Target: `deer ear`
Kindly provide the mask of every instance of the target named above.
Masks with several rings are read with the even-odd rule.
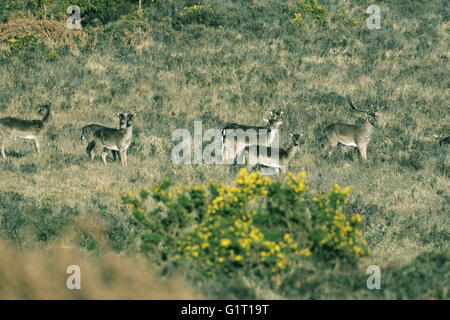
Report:
[[[120,113],[116,113],[116,116],[120,118],[121,116],[121,114]]]
[[[291,133],[290,131],[289,136],[291,136],[292,138],[293,134],[292,131]]]
[[[265,122],[269,122],[267,118],[263,118],[264,123]]]
[[[132,117],[134,118],[138,115],[137,111],[136,113],[132,113]]]

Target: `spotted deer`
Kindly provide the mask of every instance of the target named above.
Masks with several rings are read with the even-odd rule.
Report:
[[[95,151],[103,148],[102,159],[105,165],[106,161],[107,150],[115,150],[119,152],[121,163],[123,167],[127,167],[127,150],[131,144],[133,131],[133,121],[137,114],[135,113],[124,112],[123,115],[126,120],[125,130],[116,129],[110,128],[103,128],[95,132],[93,136],[93,146],[88,151],[89,157],[90,155],[92,161],[94,161],[95,155]]]
[[[350,97],[347,97],[347,101],[353,110],[364,113],[365,121],[363,124],[347,124],[337,123],[329,125],[326,129],[325,132],[328,139],[328,156],[332,155],[332,149],[336,147],[338,143],[340,143],[346,146],[357,147],[363,160],[367,160],[367,155],[366,151],[368,145],[371,140],[375,125],[378,123],[378,118],[382,115],[378,111],[384,108],[376,108],[372,110],[362,110],[356,107]]]
[[[222,157],[223,163],[230,163],[235,160],[236,155],[241,154],[242,149],[251,144],[256,144],[269,145],[273,143],[278,129],[283,123],[282,116],[284,111],[276,110],[268,110],[269,114],[269,118],[263,118],[263,121],[267,124],[264,126],[260,126],[244,125],[236,123],[227,123],[222,130]],[[261,133],[267,134],[266,139],[263,139],[263,136],[260,136]]]
[[[291,146],[286,149],[280,148],[257,145],[253,145],[247,146],[243,149],[241,157],[245,158],[245,162],[247,165],[247,169],[248,171],[252,170],[255,165],[262,165],[268,167],[276,168],[279,174],[280,170],[284,174],[286,173],[289,163],[294,156],[297,152],[299,147],[303,141],[305,134],[288,133],[291,136],[292,142]]]
[[[82,131],[81,138],[81,142],[85,141],[89,142],[88,146],[86,148],[86,152],[89,157],[89,150],[93,148],[94,141],[94,133],[102,129],[108,128],[108,127],[96,124],[92,124],[85,126],[81,129]],[[123,113],[117,113],[116,115],[119,119],[119,126],[120,130],[125,130],[126,128],[126,121],[125,117]],[[117,154],[118,156],[118,151],[114,150],[112,150],[113,158],[114,162],[116,159]],[[106,148],[106,152],[108,151]]]
[[[40,147],[39,138],[45,133],[50,117],[50,110],[51,104],[45,104],[39,106],[38,110],[38,114],[42,116],[42,119],[31,120],[27,120],[13,117],[7,117],[0,119],[0,135],[3,136],[1,147],[1,153],[3,158],[6,159],[5,148],[12,138],[21,138],[26,139],[33,140],[35,145],[36,151],[39,155],[40,151]]]

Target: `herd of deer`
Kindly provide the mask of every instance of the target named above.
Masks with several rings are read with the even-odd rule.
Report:
[[[282,117],[283,111],[269,110],[269,117],[264,119],[266,126],[249,126],[236,123],[229,123],[222,130],[222,157],[224,162],[231,157],[244,157],[249,169],[256,165],[274,168],[285,173],[289,163],[296,153],[304,137],[304,134],[290,133],[292,140],[291,146],[286,149],[271,147],[276,131],[283,122]],[[88,144],[86,152],[93,162],[96,152],[102,149],[102,159],[105,164],[108,151],[112,150],[114,161],[119,154],[122,166],[127,167],[127,151],[132,141],[133,121],[137,114],[129,112],[124,112],[116,115],[119,119],[119,129],[111,128],[96,124],[88,125],[82,128],[81,141],[86,140]],[[349,96],[347,101],[355,111],[363,112],[365,120],[364,124],[352,124],[334,123],[325,128],[325,133],[328,139],[328,156],[332,155],[332,150],[340,143],[344,145],[358,148],[363,161],[367,159],[367,147],[371,139],[374,128],[380,115],[378,106],[371,110],[362,110],[356,107]],[[5,147],[12,138],[20,138],[34,140],[37,153],[40,153],[39,137],[44,134],[49,121],[51,104],[40,105],[37,113],[43,116],[41,120],[27,120],[11,117],[0,118],[0,133],[2,137],[1,150],[2,157],[6,160]],[[239,145],[239,151],[235,146],[233,150],[224,149],[227,141],[227,131],[238,129],[245,130],[252,129],[256,131],[258,142],[261,129],[268,131],[268,137],[264,143],[254,144],[247,141]],[[256,150],[256,161],[249,163],[249,150]],[[448,146],[450,142],[450,136],[440,140],[440,144]],[[278,154],[277,160],[266,154]],[[261,146],[265,147],[264,152],[260,152]]]

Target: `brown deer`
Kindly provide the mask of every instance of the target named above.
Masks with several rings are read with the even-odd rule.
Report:
[[[377,111],[383,108],[377,108],[373,110],[362,110],[356,107],[350,97],[347,97],[347,101],[353,109],[359,112],[364,112],[365,121],[362,125],[354,124],[347,124],[337,123],[329,125],[326,129],[325,132],[327,136],[329,145],[328,148],[335,148],[339,142],[340,143],[346,146],[356,147],[360,152],[362,159],[366,161],[367,157],[366,150],[371,139],[374,128],[380,115],[381,114]],[[329,150],[328,156],[331,156],[333,150]]]
[[[241,154],[241,151],[247,146],[253,144],[270,145],[274,140],[278,129],[283,122],[282,117],[284,111],[276,110],[269,110],[269,117],[262,120],[268,123],[264,126],[260,126],[244,125],[236,123],[227,123],[222,130],[222,154],[223,164],[233,160],[237,154]],[[260,137],[260,132],[263,132],[267,134],[267,141],[263,141],[262,137]],[[254,132],[253,141],[251,135]],[[249,138],[247,142],[247,137]]]
[[[40,151],[39,137],[40,137],[44,134],[50,117],[50,110],[51,104],[39,105],[38,114],[42,116],[42,119],[38,120],[28,120],[12,117],[7,117],[0,119],[0,133],[3,137],[1,148],[1,153],[3,158],[6,159],[5,148],[7,144],[11,139],[16,137],[26,139],[33,140],[36,148],[36,151],[39,155]]]
[[[270,147],[258,145],[254,145],[246,146],[242,151],[241,157],[245,157],[245,162],[247,165],[247,170],[249,171],[256,165],[262,165],[268,167],[276,168],[279,174],[280,170],[284,174],[286,173],[290,160],[294,157],[304,137],[304,133],[300,134],[290,133],[292,139],[292,143],[290,147],[286,149],[280,148]],[[261,148],[266,148],[263,153]]]
[[[123,115],[126,120],[126,126],[125,130],[116,129],[110,128],[104,128],[99,130],[94,133],[93,138],[93,146],[88,151],[92,161],[94,161],[95,153],[95,149],[103,148],[102,159],[105,165],[106,161],[107,150],[115,150],[119,152],[120,157],[122,166],[125,167],[127,166],[127,150],[131,144],[133,131],[133,121],[137,114],[135,113],[124,112]]]
[[[81,141],[83,142],[83,140],[88,141],[89,143],[86,149],[86,153],[89,155],[89,150],[93,148],[94,133],[102,129],[108,128],[108,127],[96,124],[89,124],[91,125],[84,126],[82,129]],[[126,121],[125,117],[123,113],[117,113],[116,115],[119,119],[119,126],[120,130],[125,130],[126,128]],[[113,158],[114,162],[116,159],[117,154],[118,156],[118,151],[114,150],[112,150]]]

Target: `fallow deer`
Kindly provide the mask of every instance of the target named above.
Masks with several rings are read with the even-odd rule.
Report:
[[[128,112],[122,114],[126,120],[126,126],[125,130],[116,129],[110,128],[104,128],[99,130],[94,133],[93,138],[94,143],[92,148],[87,152],[90,156],[92,161],[94,161],[95,153],[95,149],[103,148],[102,159],[105,165],[106,161],[107,150],[115,150],[119,152],[122,166],[125,167],[127,166],[127,150],[131,144],[133,131],[133,121],[137,114]]]
[[[359,112],[364,112],[365,120],[364,124],[347,124],[337,123],[329,125],[326,129],[325,132],[327,136],[329,145],[328,148],[335,148],[339,142],[340,143],[346,146],[357,147],[363,160],[367,160],[367,155],[366,151],[368,145],[371,140],[374,128],[380,115],[381,114],[377,111],[383,108],[378,108],[371,110],[362,110],[356,107],[350,97],[346,98],[352,109],[353,109]],[[328,156],[331,156],[333,150],[329,150]]]
[[[36,151],[39,155],[40,151],[40,147],[39,138],[44,134],[48,124],[50,117],[50,110],[51,104],[39,105],[38,114],[42,116],[42,119],[31,120],[27,120],[13,117],[7,117],[0,119],[0,133],[3,137],[1,148],[1,153],[3,158],[6,159],[5,148],[7,144],[11,139],[16,137],[20,138],[33,140],[35,145]]]

